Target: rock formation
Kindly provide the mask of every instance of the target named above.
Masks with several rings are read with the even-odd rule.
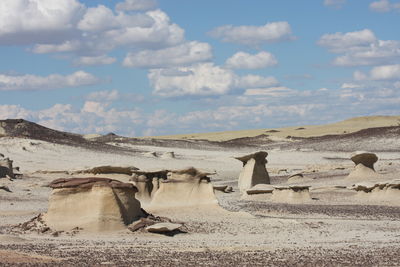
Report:
[[[13,166],[13,161],[8,158],[1,158],[0,161],[0,178],[6,178],[7,176],[10,178],[15,178],[15,176]]]
[[[173,152],[166,152],[162,154],[161,158],[172,159],[170,158],[175,158],[175,153]]]
[[[389,201],[398,204],[398,200],[400,199],[400,179],[394,179],[396,180],[375,183],[367,182],[355,184],[351,189],[356,191],[358,197],[366,198],[370,200],[379,201]]]
[[[265,166],[267,162],[266,158],[269,153],[263,151],[240,157],[235,158],[243,162],[243,168],[240,174],[238,184],[239,190],[242,192],[253,187],[258,184],[270,184],[270,178]]]
[[[377,155],[373,153],[360,152],[362,153],[355,153],[351,158],[351,159],[355,164],[356,165],[354,169],[348,176],[349,179],[358,179],[371,178],[375,178],[379,176],[380,175],[376,173],[374,169],[374,164],[378,159]]]
[[[116,180],[105,178],[71,178],[69,179],[57,179],[50,183],[49,187],[53,188],[49,201],[48,211],[44,216],[44,220],[49,227],[53,230],[62,231],[69,231],[77,227],[81,228],[85,231],[96,232],[118,230],[126,229],[127,225],[140,218],[143,214],[140,203],[135,197],[137,189],[133,184],[120,182]]]
[[[246,189],[246,193],[249,195],[258,194],[263,194],[272,193],[274,189],[275,188],[271,185],[265,184],[259,184],[247,190]]]
[[[169,170],[152,171],[148,172],[144,171],[139,171],[135,171],[130,180],[134,182],[135,186],[138,188],[138,192],[135,197],[143,204],[150,202],[154,194],[159,188],[160,180],[166,180]]]
[[[217,204],[218,202],[214,193],[213,185],[212,185],[208,176],[213,173],[204,173],[194,168],[186,169],[168,172],[168,176],[166,180],[160,180],[160,188],[155,192],[150,204],[151,207],[160,206],[192,206],[208,204]]]
[[[310,186],[290,185],[288,186],[274,186],[274,189],[272,193],[272,200],[279,202],[300,203],[305,202],[311,200],[310,193],[309,195],[309,190]]]
[[[132,166],[130,167],[110,166],[100,166],[81,171],[75,172],[77,173],[81,173],[100,174],[119,174],[132,175],[138,168]]]

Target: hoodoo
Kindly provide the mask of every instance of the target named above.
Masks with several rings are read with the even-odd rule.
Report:
[[[59,231],[69,231],[77,227],[90,232],[110,231],[126,229],[126,226],[143,216],[140,203],[135,197],[137,189],[133,184],[120,182],[116,180],[105,178],[71,178],[69,179],[58,179],[53,181],[49,185],[53,190],[50,197],[48,210],[44,217],[44,221],[51,229]]]
[[[374,163],[376,163],[378,159],[377,155],[373,153],[360,152],[362,153],[355,153],[351,158],[351,159],[355,164],[356,165],[354,169],[348,176],[348,178],[352,179],[356,179],[371,178],[379,176],[380,175],[376,173],[374,169]]]
[[[254,153],[240,157],[235,157],[243,163],[243,168],[240,174],[238,184],[239,190],[242,192],[247,190],[258,184],[270,184],[270,178],[265,166],[267,162],[266,158],[268,153],[264,151]]]

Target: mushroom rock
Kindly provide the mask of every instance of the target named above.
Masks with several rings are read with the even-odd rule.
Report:
[[[138,170],[138,168],[131,166],[131,167],[111,166],[97,166],[99,167],[94,167],[94,168],[76,172],[78,173],[82,173],[99,174],[119,174],[132,175],[135,170]]]
[[[126,229],[128,225],[137,220],[144,215],[140,203],[135,197],[137,189],[133,184],[120,182],[120,181],[107,178],[71,178],[67,179],[57,179],[51,182],[48,186],[53,189],[49,199],[49,205],[48,210],[43,217],[46,224],[52,229],[58,231],[68,231],[77,227],[89,232],[95,232],[121,230]]]
[[[164,152],[166,153],[162,154],[161,158],[167,158],[172,159],[170,158],[175,158],[175,153],[173,152]]]
[[[131,179],[129,180],[133,181],[139,192],[136,194],[136,198],[143,204],[150,202],[155,193],[159,188],[160,180],[166,180],[169,170],[161,170],[159,171],[152,171],[148,172],[144,171],[135,171]]]
[[[380,176],[376,173],[374,169],[374,164],[378,159],[377,155],[373,153],[360,152],[362,153],[355,153],[351,158],[351,159],[355,164],[356,165],[353,171],[352,170],[348,176],[348,178],[353,179],[372,178]]]
[[[240,191],[242,192],[253,187],[258,184],[270,184],[270,178],[265,166],[267,162],[266,158],[268,153],[264,151],[255,153],[240,157],[235,158],[243,162],[243,168],[240,174],[238,182],[238,186]]]
[[[300,203],[305,202],[311,200],[310,193],[309,195],[309,190],[310,186],[294,185],[291,185],[287,186],[274,186],[274,189],[272,193],[272,200],[279,202]]]
[[[204,173],[192,167],[181,170],[170,171],[166,180],[160,180],[159,189],[155,192],[150,204],[151,207],[176,206],[193,206],[211,204],[219,204],[215,195],[213,187],[208,176],[215,173]]]
[[[13,161],[8,158],[4,158],[0,159],[0,178],[4,178],[8,176],[8,177],[12,178],[16,178],[15,177],[13,170]]]

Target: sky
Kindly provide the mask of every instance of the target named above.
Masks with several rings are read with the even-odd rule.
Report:
[[[112,132],[123,136],[144,136],[282,127],[287,126],[330,123],[357,116],[382,115],[400,115],[400,0],[169,0],[0,0],[0,119],[23,118],[54,129],[84,134],[96,133],[105,134]]]

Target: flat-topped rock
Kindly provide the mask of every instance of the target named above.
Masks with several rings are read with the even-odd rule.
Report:
[[[57,179],[51,182],[48,186],[54,189],[65,188],[90,188],[94,186],[107,186],[113,188],[128,188],[137,191],[137,189],[133,184],[129,183],[124,183],[117,180],[112,179],[108,178],[90,177],[86,178],[63,178]]]
[[[239,157],[234,157],[243,163],[243,168],[239,176],[238,183],[239,191],[244,192],[258,184],[270,184],[270,178],[265,166],[267,162],[266,158],[268,155],[268,153],[264,151],[260,151],[255,153]]]
[[[272,193],[274,189],[274,186],[266,184],[259,184],[245,191],[249,195],[257,194],[261,194]]]
[[[140,203],[135,197],[137,189],[133,184],[120,182],[120,181],[107,178],[96,178],[81,178],[59,179],[53,181],[48,185],[53,189],[49,199],[48,211],[43,216],[44,221],[49,228],[56,231],[69,231],[77,227],[89,232],[112,231],[126,229],[129,224],[143,216]]]
[[[156,223],[145,228],[148,232],[155,233],[165,233],[175,231],[179,229],[179,228],[183,226],[182,224],[172,223]]]

